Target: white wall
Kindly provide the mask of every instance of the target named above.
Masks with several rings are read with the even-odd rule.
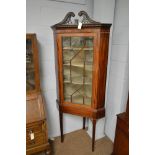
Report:
[[[108,60],[107,77],[107,83],[108,85],[109,78],[109,74],[110,66],[109,68],[110,60],[111,51],[112,35],[113,25],[114,17],[115,1],[116,0],[94,0],[93,15],[93,19],[100,22],[105,23],[111,23],[112,25],[110,34],[109,43],[109,55]],[[96,139],[99,139],[105,136],[105,118],[103,118],[98,120],[97,119],[96,130]],[[92,124],[91,120],[89,120],[88,127],[88,134],[89,134],[91,138],[92,136]],[[106,100],[105,103],[106,105]],[[107,88],[106,89],[107,91]],[[107,97],[107,94],[106,95]]]
[[[106,23],[112,23],[113,25],[114,14],[115,4],[115,0],[94,0],[93,16],[94,19],[101,22]]]
[[[114,140],[116,123],[116,114],[120,113],[124,111],[125,111],[126,105],[129,86],[129,81],[128,77],[129,73],[128,53],[129,55],[128,47],[128,43],[129,33],[128,35],[129,27],[129,16],[128,18],[129,9],[128,0],[95,0],[94,3],[93,15],[94,19],[100,22],[108,23],[112,23],[110,38],[109,49],[108,66],[107,73],[106,96],[105,102],[106,110],[106,115],[104,119],[100,119],[97,123],[97,126],[96,139],[103,137],[105,133],[112,141]],[[89,127],[88,133],[91,137],[92,124],[90,120],[88,125]]]
[[[91,9],[92,11],[92,0],[88,1],[89,0],[82,0],[74,1],[76,0],[69,1],[72,3],[70,3],[66,1],[67,3],[48,0],[27,0],[26,24],[26,32],[29,33],[36,33],[37,35],[38,42],[39,46],[40,68],[41,85],[43,94],[45,98],[46,102],[46,105],[48,124],[49,137],[54,137],[60,135],[59,124],[59,118],[58,111],[56,107],[56,83],[55,70],[54,47],[53,34],[52,29],[49,27],[61,21],[68,12],[71,11],[75,12],[77,14],[80,10],[84,10],[88,12],[88,14],[92,14]],[[77,116],[65,115],[64,120],[64,133],[67,133],[82,128],[82,118]]]
[[[107,86],[106,111],[106,117],[105,132],[108,137],[113,141],[114,140],[116,123],[116,114],[120,113],[125,111],[129,87],[129,70],[128,65],[129,67],[129,60],[128,62],[129,56],[129,49],[128,51],[129,43],[129,1],[127,0],[116,0],[115,3],[115,9],[114,22],[113,29],[112,46],[110,54],[109,69],[109,73]]]

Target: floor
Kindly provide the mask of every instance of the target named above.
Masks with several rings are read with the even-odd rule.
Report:
[[[90,138],[85,130],[79,130],[65,135],[64,137],[64,141],[62,144],[60,141],[60,137],[55,138],[54,142],[52,142],[52,151],[53,149],[52,155],[110,155],[112,152],[113,147],[113,143],[107,138],[109,137],[105,137],[96,141],[95,150],[93,153],[91,150],[91,138]],[[43,155],[42,153],[41,155]]]

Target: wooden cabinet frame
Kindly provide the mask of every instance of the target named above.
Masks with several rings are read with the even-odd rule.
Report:
[[[92,143],[92,151],[94,151],[95,132],[96,126],[96,120],[101,118],[105,116],[105,95],[106,83],[107,65],[108,57],[109,37],[111,24],[104,24],[97,22],[96,22],[89,18],[89,17],[86,12],[82,11],[80,11],[78,15],[82,17],[83,17],[82,23],[82,28],[80,29],[76,28],[79,26],[76,23],[72,23],[71,18],[75,16],[74,12],[69,12],[66,16],[63,21],[51,27],[52,28],[54,33],[55,47],[55,55],[57,63],[56,64],[57,75],[58,93],[59,94],[57,102],[58,103],[60,120],[61,140],[63,143],[63,113],[67,113],[75,115],[82,116],[83,118],[83,128],[85,128],[85,119],[86,117],[91,119],[93,124]],[[81,37],[93,37],[93,56],[92,79],[92,95],[91,104],[90,106],[82,104],[77,104],[70,102],[66,102],[64,99],[64,90],[63,86],[64,82],[63,77],[63,57],[62,52],[63,54],[62,45],[62,37],[66,37],[64,36],[74,37],[72,36]]]

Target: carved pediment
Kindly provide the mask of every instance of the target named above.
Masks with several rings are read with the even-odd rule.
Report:
[[[91,19],[85,11],[81,11],[78,13],[79,19],[79,20],[77,19],[73,19],[75,16],[74,12],[68,12],[65,17],[62,21],[50,27],[53,27],[51,28],[60,27],[77,27],[77,26],[79,22],[79,21],[81,22],[83,26],[100,26],[105,25],[103,26],[108,26],[108,27],[112,25],[110,24],[103,24],[99,22],[97,22]]]

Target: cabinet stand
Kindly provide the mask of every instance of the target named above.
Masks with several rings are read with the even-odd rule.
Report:
[[[59,118],[60,126],[61,142],[62,144],[64,140],[63,129],[63,114],[60,104],[59,107]],[[94,152],[95,144],[95,139],[96,125],[96,119],[92,119],[93,128],[92,133],[92,152]],[[86,117],[83,117],[83,129],[85,129],[85,125]],[[57,102],[58,104],[58,101]]]
[[[63,131],[63,112],[61,111],[61,107],[59,105],[59,114],[60,126],[61,138],[61,142],[65,141],[64,140]]]
[[[94,152],[95,141],[95,137],[96,127],[96,119],[93,119],[92,122],[93,126],[92,137],[92,152]]]
[[[85,129],[85,123],[86,119],[87,118],[83,117],[83,129]]]

